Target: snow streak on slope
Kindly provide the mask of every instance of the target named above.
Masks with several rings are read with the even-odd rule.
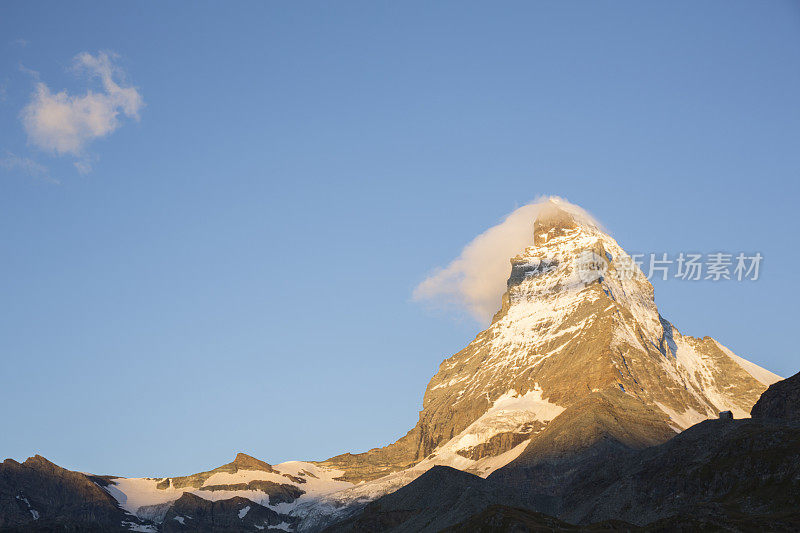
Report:
[[[759,366],[736,355],[726,347],[715,341],[719,348],[734,361],[738,364],[755,379],[764,385],[769,386],[783,379],[783,378]]]

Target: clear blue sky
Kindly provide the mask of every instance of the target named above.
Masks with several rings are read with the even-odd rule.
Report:
[[[218,466],[242,450],[266,460],[317,459],[386,444],[414,426],[425,385],[443,359],[465,346],[483,325],[430,310],[410,300],[412,290],[433,268],[450,262],[471,239],[517,207],[545,193],[562,196],[594,213],[628,251],[759,251],[766,257],[758,283],[656,282],[656,299],[662,313],[686,334],[713,336],[741,355],[785,376],[800,370],[796,341],[800,148],[800,6],[795,2],[725,2],[373,2],[119,3],[5,2],[0,5],[0,360],[0,456],[21,459],[38,452],[71,469],[121,475],[184,474]],[[75,56],[88,52],[85,67],[106,51],[119,87],[133,87],[143,103],[113,124],[107,121],[71,148],[53,149],[54,135],[73,136],[72,130],[33,134],[22,118],[40,82],[53,94],[102,96],[101,84],[74,69]]]

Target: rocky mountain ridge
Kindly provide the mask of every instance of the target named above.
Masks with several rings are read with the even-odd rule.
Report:
[[[264,520],[247,525],[253,530],[276,527],[312,532],[359,513],[370,502],[401,489],[435,466],[446,466],[519,486],[537,479],[544,487],[538,497],[554,498],[572,479],[563,475],[563,465],[579,466],[621,450],[636,450],[659,445],[694,424],[730,409],[736,418],[744,417],[765,389],[781,378],[739,357],[713,339],[684,336],[657,311],[653,287],[638,268],[626,269],[633,259],[595,223],[559,202],[550,202],[531,223],[532,244],[511,259],[507,289],[489,326],[463,349],[442,363],[426,389],[417,425],[390,446],[315,462],[292,461],[274,466],[243,454],[227,465],[194,475],[163,478],[110,478],[94,481],[106,496],[111,496],[133,527],[177,527],[177,508],[196,506],[195,515],[212,512],[194,498],[216,503],[245,498]],[[228,513],[244,502],[218,507]]]

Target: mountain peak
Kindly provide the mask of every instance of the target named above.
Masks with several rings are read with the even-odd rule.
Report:
[[[593,218],[579,207],[557,198],[553,197],[539,203],[534,224],[534,245],[542,245],[554,238],[568,235],[583,226],[595,227],[599,226]]]
[[[32,468],[52,468],[56,467],[56,465],[44,457],[38,454],[36,454],[28,458],[22,463],[25,466]]]
[[[231,463],[192,476],[113,483],[131,509],[143,508],[145,514],[184,491],[209,494],[218,489],[230,494],[253,495],[253,486],[261,490],[264,504],[288,503],[280,508],[299,520],[294,531],[315,531],[346,516],[357,506],[419,480],[414,487],[427,497],[439,486],[456,487],[459,495],[476,480],[509,465],[526,467],[555,463],[545,482],[559,484],[558,461],[577,461],[664,442],[684,428],[728,410],[738,419],[745,417],[774,376],[741,358],[710,337],[696,338],[683,335],[659,313],[651,284],[639,268],[626,269],[634,260],[584,209],[557,198],[546,198],[513,215],[513,234],[523,248],[515,246],[501,307],[490,324],[459,352],[444,360],[426,388],[417,425],[394,443],[361,453],[340,455],[315,463],[290,461],[273,466],[240,452]],[[791,409],[796,390],[774,388],[775,399],[753,411],[772,418]],[[396,502],[403,510],[414,504],[402,490],[381,502]],[[508,226],[502,231],[491,230],[477,243],[505,238]],[[150,486],[147,500],[132,501],[127,494],[139,494],[139,484]],[[480,252],[508,262],[508,256],[489,245]],[[174,514],[165,523],[172,525],[183,515]]]
[[[247,470],[261,470],[269,472],[273,471],[272,465],[241,452],[238,452],[232,464],[240,469]]]

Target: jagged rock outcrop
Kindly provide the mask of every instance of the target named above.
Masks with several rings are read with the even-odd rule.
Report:
[[[800,372],[798,374],[770,386],[753,407],[751,413],[752,418],[782,420],[787,422],[796,423],[800,423]]]

